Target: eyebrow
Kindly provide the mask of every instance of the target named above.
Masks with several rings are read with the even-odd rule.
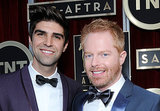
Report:
[[[63,39],[64,37],[64,35],[60,33],[57,33],[53,32],[53,35],[57,35],[62,37]]]
[[[47,33],[45,31],[41,30],[38,29],[37,31],[36,29],[34,33],[40,32],[43,33]]]
[[[62,36],[60,37],[64,38],[64,35],[60,33],[53,32],[53,35]],[[37,31],[36,29],[34,33],[40,32],[41,33],[46,33],[46,31],[40,30],[38,29]]]
[[[93,54],[90,52],[85,52],[84,50],[84,54]]]
[[[98,54],[105,53],[111,53],[111,51],[110,51],[104,50],[106,51],[102,51],[98,52]],[[93,53],[87,51],[85,52],[84,50],[84,54],[91,54]]]

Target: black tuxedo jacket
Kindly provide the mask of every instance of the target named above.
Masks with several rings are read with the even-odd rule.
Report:
[[[38,111],[38,108],[36,100],[35,94],[31,80],[28,69],[28,66],[24,66],[24,68],[13,73],[8,74],[4,74],[0,75],[0,111]],[[82,88],[80,84],[73,80],[62,74],[60,74],[61,80],[62,80],[63,92],[63,111],[71,111],[71,106],[73,99],[77,93],[81,92],[82,90]],[[53,110],[54,111],[54,107]]]

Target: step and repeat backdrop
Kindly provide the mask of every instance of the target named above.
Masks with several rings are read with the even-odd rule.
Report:
[[[129,30],[124,30],[125,38],[125,49],[127,52],[127,57],[123,67],[123,73],[125,77],[127,77],[139,85],[143,87],[160,87],[158,82],[154,83],[150,83],[148,82],[150,78],[156,79],[156,78],[160,77],[159,71],[160,65],[160,50],[159,48],[160,44],[159,40],[160,34],[160,0],[122,0],[118,1],[114,0],[58,0],[60,1],[39,2],[31,4],[26,4],[27,8],[26,13],[27,13],[26,20],[29,24],[33,7],[39,5],[50,5],[58,9],[65,14],[66,18],[69,19],[71,26],[75,26],[71,28],[70,36],[70,40],[69,47],[65,53],[69,53],[62,55],[62,63],[60,60],[60,64],[62,71],[69,73],[68,76],[74,78],[84,86],[84,90],[87,90],[89,85],[91,85],[89,81],[83,68],[82,53],[80,49],[80,31],[85,23],[89,23],[93,18],[103,18],[113,20],[118,22],[121,27],[129,27]],[[16,70],[21,69],[25,65],[29,64],[32,59],[32,55],[30,50],[25,45],[20,42],[16,41],[12,41],[2,41],[0,44],[0,74],[5,73],[5,74],[16,71]],[[126,24],[122,23],[124,16],[129,20],[129,26],[126,26]],[[155,75],[148,77],[151,70]],[[147,76],[144,80],[144,75],[142,75],[142,70]],[[69,74],[73,72],[73,76]],[[147,40],[150,42],[143,42]],[[64,69],[63,68],[63,66],[67,67]],[[124,15],[122,14],[124,10]]]

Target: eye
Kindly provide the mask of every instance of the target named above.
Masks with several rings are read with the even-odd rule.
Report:
[[[54,35],[55,38],[59,39],[63,38],[59,35]]]
[[[43,36],[45,34],[43,33],[37,33],[38,36]]]
[[[108,56],[108,54],[106,53],[104,53],[103,56]]]
[[[44,37],[46,33],[45,32],[40,30],[36,30],[35,33],[36,36],[39,37]]]
[[[54,33],[53,35],[55,38],[61,40],[59,39],[63,39],[63,35],[59,33]]]
[[[91,58],[92,56],[92,54],[85,54],[85,58]]]
[[[101,52],[101,57],[107,57],[108,55],[108,53],[104,52],[102,54]]]

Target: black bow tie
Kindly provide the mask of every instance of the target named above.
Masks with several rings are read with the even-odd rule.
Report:
[[[57,81],[58,82],[57,78],[47,79],[49,78],[44,78],[44,77],[40,75],[36,75],[36,83],[40,85],[42,85],[46,83],[48,83],[54,87],[58,86],[57,85]]]
[[[90,86],[89,88],[89,92],[88,90],[89,94],[88,103],[94,101],[96,99],[101,99],[105,106],[107,106],[110,101],[112,97],[114,92],[110,92],[112,91],[109,89],[105,91],[101,92],[98,92],[94,87]]]

